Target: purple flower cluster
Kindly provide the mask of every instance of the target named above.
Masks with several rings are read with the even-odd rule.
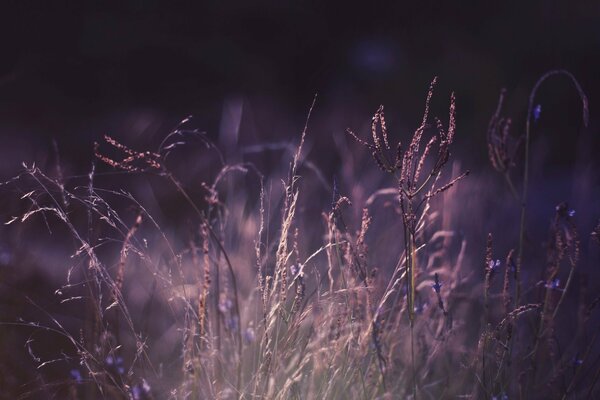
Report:
[[[115,357],[112,355],[108,355],[105,359],[105,365],[111,370],[116,371],[119,375],[123,375],[125,372],[124,362],[123,358],[119,356]]]

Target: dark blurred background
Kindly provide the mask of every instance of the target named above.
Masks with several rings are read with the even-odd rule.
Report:
[[[536,79],[548,69],[564,68],[573,72],[589,95],[592,113],[591,131],[598,125],[594,106],[600,86],[596,76],[600,68],[600,6],[598,2],[531,1],[527,2],[479,2],[400,1],[371,4],[364,2],[232,2],[228,1],[166,2],[141,0],[125,2],[55,2],[5,1],[2,6],[2,55],[0,65],[0,133],[4,139],[0,172],[10,176],[24,160],[44,160],[55,138],[64,163],[88,166],[93,142],[104,134],[158,141],[183,117],[194,114],[198,128],[216,136],[229,106],[241,104],[245,121],[238,137],[242,144],[296,138],[314,94],[320,94],[313,122],[313,138],[330,147],[332,132],[364,126],[379,104],[385,104],[388,118],[398,134],[408,135],[420,119],[426,87],[434,75],[440,76],[438,108],[445,116],[449,91],[457,91],[458,105],[459,141],[475,165],[485,161],[484,132],[502,86],[508,88],[508,112],[523,117],[527,96]],[[556,77],[539,93],[544,113],[544,133],[548,138],[554,163],[572,163],[577,152],[575,137],[581,125],[578,97],[566,79]],[[585,149],[598,149],[598,135],[592,135]]]

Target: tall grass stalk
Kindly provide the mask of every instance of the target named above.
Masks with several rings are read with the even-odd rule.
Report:
[[[428,127],[430,104],[437,78],[434,78],[430,85],[425,104],[425,109],[421,123],[415,131],[408,147],[404,151],[401,142],[396,143],[395,156],[390,154],[391,148],[389,141],[383,106],[379,107],[373,118],[371,127],[372,143],[367,142],[360,138],[352,130],[346,130],[355,140],[370,150],[376,163],[382,171],[392,174],[397,182],[397,194],[401,212],[404,237],[404,264],[406,268],[406,306],[409,323],[411,344],[412,396],[416,399],[418,382],[415,357],[414,336],[416,285],[419,272],[417,268],[417,241],[416,234],[427,210],[431,198],[453,186],[458,181],[466,176],[468,172],[458,176],[445,185],[438,188],[436,186],[444,166],[449,158],[449,148],[454,139],[455,127],[455,96],[451,95],[448,127],[446,131],[439,119],[434,120],[439,135],[431,137],[421,152],[420,147],[423,135]],[[428,160],[437,141],[438,149],[437,157]],[[421,177],[428,161],[432,165],[429,173]]]
[[[525,143],[523,173],[523,185],[521,195],[521,208],[519,230],[519,240],[515,278],[516,282],[514,308],[520,306],[521,291],[522,293],[521,270],[522,266],[526,231],[526,214],[528,197],[529,175],[529,167],[531,131],[532,119],[536,117],[533,114],[536,103],[536,98],[537,92],[541,85],[549,78],[558,75],[563,75],[567,77],[571,80],[577,91],[582,103],[582,118],[584,126],[588,127],[589,116],[588,99],[576,78],[567,70],[560,69],[547,72],[538,79],[530,93],[527,111],[525,129]]]

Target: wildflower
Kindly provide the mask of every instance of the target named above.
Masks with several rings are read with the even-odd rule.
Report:
[[[150,386],[145,379],[142,379],[142,382],[135,385],[131,388],[131,392],[132,398],[134,400],[141,400],[147,398],[150,393],[151,388],[150,387]]]
[[[488,267],[490,275],[490,280],[499,269],[501,265],[501,261],[498,259],[496,260],[490,260],[488,264]]]
[[[123,363],[123,358],[121,357],[117,357],[116,360],[115,364],[117,369],[117,372],[121,375],[123,375],[125,371],[125,369]]]
[[[558,278],[554,278],[551,282],[546,284],[546,288],[556,290],[561,290],[560,287],[560,279]]]
[[[105,363],[107,366],[115,369],[119,375],[123,375],[125,373],[124,362],[123,358],[119,356],[120,357],[113,357],[112,355],[108,355],[105,359]]]
[[[299,270],[299,268],[294,264],[290,266],[290,272],[292,276],[296,276],[298,274]]]
[[[489,263],[489,269],[493,271],[497,270],[500,266],[501,265],[501,261],[498,259],[496,260],[491,260]]]
[[[141,388],[138,386],[140,385],[134,385],[131,390],[132,398],[135,400],[141,400],[142,397],[140,396],[142,395]]]
[[[569,209],[568,207],[568,203],[565,202],[561,203],[555,207],[556,212],[562,217],[574,217],[576,213],[577,212],[573,209]]]
[[[537,123],[541,115],[542,107],[541,109],[541,104],[537,104],[539,105],[536,105],[533,111],[534,122],[536,122]]]
[[[224,314],[228,312],[228,311],[232,309],[233,305],[232,301],[229,299],[225,299],[219,302],[219,311]]]
[[[70,372],[71,377],[75,382],[79,384],[82,383],[82,377],[81,372],[77,369],[71,369]]]

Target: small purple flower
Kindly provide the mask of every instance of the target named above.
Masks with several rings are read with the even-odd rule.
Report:
[[[132,398],[135,400],[141,400],[142,398],[142,391],[139,385],[138,386],[137,384],[133,386],[131,390]]]
[[[232,309],[233,305],[232,301],[229,299],[225,299],[219,302],[219,311],[224,314],[228,312],[228,311]]]
[[[105,359],[105,363],[109,368],[113,368],[119,375],[123,375],[125,373],[124,362],[123,358],[119,356],[115,357],[112,355],[108,355]]]
[[[490,280],[496,273],[499,269],[501,265],[501,261],[498,259],[496,260],[490,260],[488,266],[490,276]]]
[[[79,384],[82,383],[82,377],[81,372],[77,369],[71,369],[70,371],[70,375],[73,380],[75,380],[75,382]]]
[[[560,279],[558,278],[554,278],[551,282],[546,284],[546,288],[556,290],[560,290]]]
[[[573,209],[569,208],[567,203],[563,202],[556,206],[555,209],[559,217],[564,218],[571,218],[575,216],[577,212]]]
[[[573,360],[573,367],[576,368],[582,365],[583,364],[583,360],[578,358],[577,355]]]
[[[536,122],[537,123],[541,115],[541,113],[542,109],[541,104],[537,104],[539,105],[536,105],[533,111],[534,122]]]
[[[151,390],[150,386],[144,378],[140,383],[135,384],[131,389],[131,398],[134,400],[141,400],[150,398]]]
[[[125,371],[123,359],[122,357],[117,357],[115,361],[115,365],[117,369],[117,372],[121,375],[123,375]]]
[[[493,272],[497,270],[500,266],[501,265],[501,261],[498,259],[496,260],[491,260],[489,263],[489,269]]]
[[[291,275],[295,277],[298,273],[299,272],[299,268],[294,264],[290,266],[290,269]]]

